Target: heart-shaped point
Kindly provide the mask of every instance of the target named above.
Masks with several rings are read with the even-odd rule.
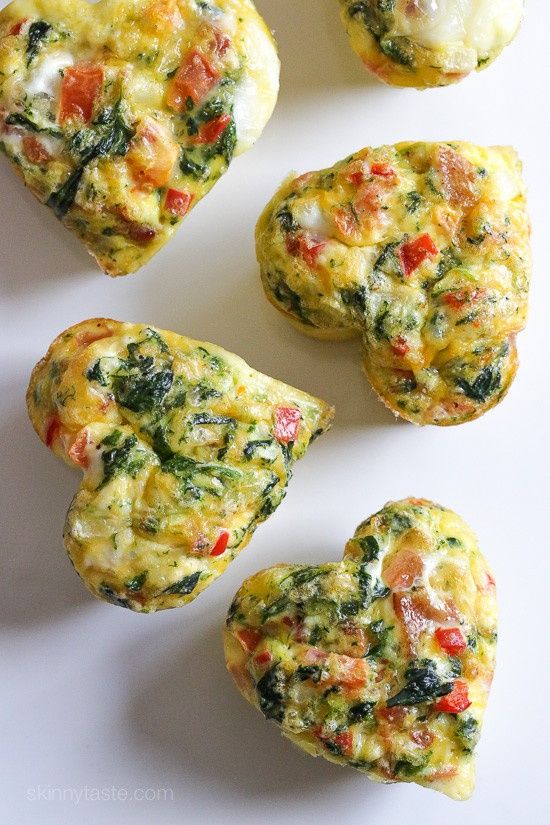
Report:
[[[257,227],[257,254],[267,298],[303,332],[317,338],[340,340],[361,335],[364,344],[364,370],[380,398],[396,414],[418,424],[453,425],[477,418],[504,398],[517,370],[516,334],[525,326],[531,268],[530,229],[520,163],[513,148],[484,148],[465,143],[405,143],[375,149],[365,148],[329,169],[289,179],[264,210]]]
[[[227,169],[234,155],[246,150],[260,134],[276,105],[279,65],[272,37],[250,0],[219,0],[215,3],[186,0],[103,0],[95,5],[81,0],[16,0],[0,12],[0,146],[38,199],[50,206],[65,225],[79,236],[107,274],[124,275],[137,270],[171,238],[181,221]]]
[[[341,16],[353,48],[367,68],[381,80],[393,86],[424,88],[448,85],[458,82],[472,72],[488,67],[515,37],[523,16],[524,0],[448,0],[441,2],[426,0],[340,0]]]
[[[478,739],[494,671],[496,647],[496,586],[471,530],[455,513],[420,498],[389,504],[361,525],[346,546],[343,562],[304,566],[282,564],[255,574],[244,583],[230,607],[224,638],[227,665],[244,697],[280,726],[283,734],[312,755],[357,768],[379,782],[414,782],[458,799],[467,799],[474,789],[474,748]]]
[[[95,596],[142,613],[180,606],[192,600],[224,571],[249,541],[257,525],[269,517],[283,499],[294,462],[303,456],[310,442],[329,428],[334,411],[325,403],[251,369],[243,360],[218,347],[147,326],[93,318],[62,332],[33,371],[27,396],[30,419],[41,440],[66,462],[83,470],[84,477],[67,516],[64,539],[72,564]]]

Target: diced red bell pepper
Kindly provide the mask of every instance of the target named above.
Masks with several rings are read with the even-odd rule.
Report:
[[[48,421],[46,425],[45,432],[45,442],[47,446],[51,448],[58,436],[60,432],[61,428],[61,424],[57,416],[52,416]]]
[[[410,347],[406,340],[403,336],[399,335],[391,343],[391,348],[394,354],[400,357],[404,357],[410,350]]]
[[[252,629],[246,628],[238,631],[237,635],[244,649],[250,653],[254,651],[258,645],[262,637],[262,636],[259,632]]]
[[[39,139],[33,135],[24,135],[22,141],[23,152],[28,160],[35,165],[42,166],[48,162],[51,158],[49,153]]]
[[[210,553],[211,557],[217,557],[221,555],[226,551],[230,535],[229,531],[223,530],[220,535],[216,543]]]
[[[459,656],[466,650],[467,642],[459,628],[441,628],[436,628],[435,635],[436,639],[440,647],[447,653],[452,656]]]
[[[271,653],[267,650],[265,650],[254,657],[254,661],[257,665],[262,666],[271,662],[272,661],[272,657]]]
[[[448,694],[440,698],[435,704],[435,710],[452,714],[457,714],[466,710],[471,704],[468,693],[468,684],[462,680],[455,680],[453,690]]]
[[[211,90],[216,86],[220,79],[220,74],[204,54],[195,49],[186,58],[174,76],[172,84],[168,94],[168,106],[177,111],[184,111],[188,97],[196,104],[202,102]]]
[[[232,121],[232,116],[228,114],[224,114],[211,120],[202,125],[197,136],[194,138],[194,142],[198,144],[212,144],[216,142],[226,130]]]
[[[287,446],[290,442],[295,442],[299,431],[301,420],[301,414],[299,409],[295,407],[277,407],[275,414],[275,420],[274,435],[278,442]]]
[[[64,71],[61,92],[60,106],[58,118],[60,123],[64,123],[69,120],[75,119],[87,123],[91,121],[95,102],[102,87],[104,75],[102,67],[96,64],[83,63],[68,67]]]
[[[389,164],[385,163],[373,163],[371,166],[371,174],[382,177],[390,178],[396,176],[396,172]]]
[[[17,22],[11,27],[9,31],[9,35],[14,36],[18,36],[21,32],[24,26],[28,19],[29,18],[24,18]]]
[[[399,249],[399,255],[403,273],[407,277],[419,267],[427,257],[431,257],[438,254],[438,250],[434,242],[429,234],[425,233],[410,241],[405,242]]]
[[[166,194],[165,203],[166,210],[181,217],[186,215],[194,196],[190,193],[185,191],[169,188]]]

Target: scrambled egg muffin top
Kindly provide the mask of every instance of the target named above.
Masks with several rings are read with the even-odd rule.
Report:
[[[509,388],[517,368],[516,334],[525,326],[531,268],[530,229],[520,163],[513,149],[502,147],[485,148],[466,143],[417,143],[363,149],[328,169],[290,178],[269,202],[256,227],[257,253],[266,295],[302,332],[330,340],[362,335],[366,373],[380,397],[396,413],[418,424],[458,424],[475,418],[499,402]]]
[[[235,153],[243,152],[256,140],[273,111],[278,89],[279,64],[271,36],[250,0],[104,0],[95,6],[82,0],[16,0],[0,12],[0,147],[15,165],[32,191],[83,241],[107,274],[121,276],[139,268],[172,237],[181,221],[227,169]]]
[[[330,426],[333,410],[323,402],[253,370],[244,361],[221,348],[150,327],[104,319],[89,319],[67,330],[55,340],[32,374],[27,396],[30,419],[41,440],[70,465],[82,468],[84,475],[67,517],[64,539],[73,566],[94,594],[119,606],[145,612],[180,606],[190,601],[220,575],[250,539],[258,524],[270,516],[284,498],[293,463],[303,456],[310,442]]]
[[[478,741],[495,665],[496,637],[496,586],[471,530],[456,514],[426,500],[409,499],[388,505],[360,525],[346,547],[343,562],[310,566],[283,564],[255,574],[242,585],[229,610],[225,634],[226,662],[242,694],[268,718],[280,725],[283,734],[312,755],[356,768],[378,782],[414,782],[461,800],[470,797],[474,784],[474,747]]]
[[[353,48],[368,68],[382,80],[392,85],[422,88],[445,85],[457,82],[473,71],[482,69],[489,65],[514,38],[521,23],[524,5],[523,0],[359,0],[340,0],[342,18]]]

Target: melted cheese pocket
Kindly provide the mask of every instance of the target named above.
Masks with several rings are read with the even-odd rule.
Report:
[[[257,254],[266,295],[302,332],[322,339],[363,338],[365,371],[379,396],[393,412],[415,423],[447,425],[473,420],[498,403],[508,390],[517,370],[516,334],[525,327],[531,267],[530,228],[520,163],[513,149],[502,147],[485,148],[465,143],[406,143],[362,150],[329,168],[287,180],[265,209],[256,229]]]
[[[68,228],[77,234],[108,275],[125,275],[140,268],[171,238],[184,218],[229,167],[233,157],[249,148],[261,133],[274,108],[278,90],[279,63],[272,37],[250,0],[219,0],[215,3],[192,0],[103,0],[95,5],[79,0],[16,0],[0,12],[0,146],[38,199],[49,206]]]
[[[114,604],[145,613],[186,604],[215,580],[246,545],[258,525],[272,514],[285,495],[294,462],[303,456],[310,442],[329,428],[334,411],[323,402],[253,370],[243,360],[218,347],[147,326],[93,318],[64,331],[33,370],[27,395],[30,419],[41,440],[72,467],[80,467],[85,475],[67,516],[63,539],[73,565],[93,594]]]
[[[244,583],[230,606],[224,637],[227,666],[244,697],[281,728],[283,734],[309,754],[358,769],[377,782],[413,782],[444,793],[455,799],[467,799],[473,791],[475,778],[474,749],[479,738],[495,665],[497,618],[495,583],[470,528],[454,513],[426,500],[409,499],[388,505],[360,525],[345,549],[344,561],[311,566],[282,564],[255,574]]]
[[[524,0],[361,0],[340,0],[342,18],[353,48],[368,69],[390,85],[423,88],[445,85],[457,82],[473,71],[482,69],[489,65],[514,38],[523,18]]]

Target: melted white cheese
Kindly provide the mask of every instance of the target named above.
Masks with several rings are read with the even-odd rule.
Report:
[[[332,223],[326,216],[316,200],[312,199],[308,201],[303,200],[297,203],[293,208],[293,215],[295,219],[302,228],[318,234],[322,236],[330,236]]]
[[[74,63],[73,57],[69,52],[63,51],[58,51],[53,53],[47,54],[39,61],[31,74],[30,79],[26,85],[26,90],[28,95],[33,96],[40,94],[44,94],[54,99],[57,96],[61,82],[61,71]]]
[[[436,48],[452,43],[459,43],[468,48],[474,48],[481,57],[509,43],[513,38],[520,24],[523,12],[523,0],[399,0],[396,9],[396,29],[422,46],[429,48]]]

